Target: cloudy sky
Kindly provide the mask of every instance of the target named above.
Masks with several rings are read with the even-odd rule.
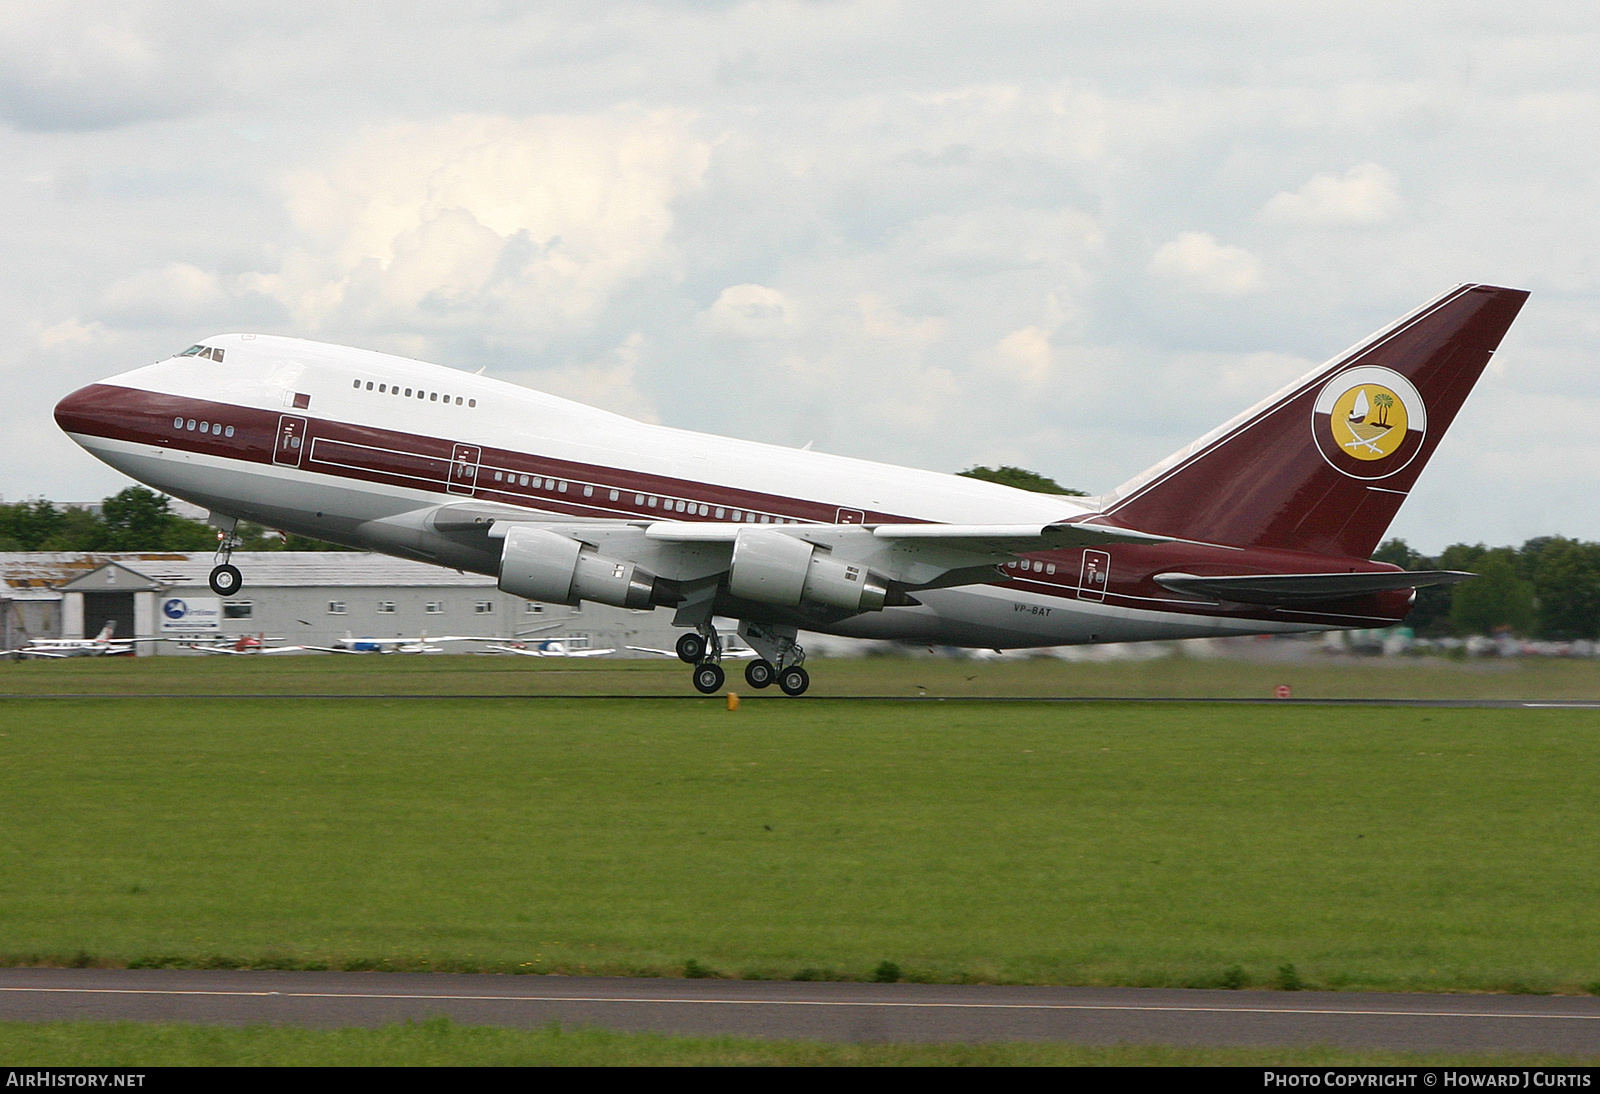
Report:
[[[796,2],[340,4],[64,3],[0,6],[0,427],[7,438],[0,496],[92,500],[127,484],[59,434],[49,410],[69,390],[227,330],[281,333],[402,353],[572,396],[648,420],[936,469],[1017,463],[1094,493],[1110,488],[1386,322],[1462,280],[1523,286],[1535,294],[1393,529],[1421,548],[1558,533],[1600,540],[1600,13],[1586,3],[996,3]]]

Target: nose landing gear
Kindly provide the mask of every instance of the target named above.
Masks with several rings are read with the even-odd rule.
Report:
[[[242,586],[242,575],[239,569],[230,563],[232,551],[241,544],[242,540],[230,528],[221,534],[219,546],[214,559],[216,563],[209,575],[209,584],[213,592],[220,596],[230,596],[236,594]]]
[[[213,568],[209,576],[209,584],[212,590],[220,596],[230,596],[238,592],[242,585],[242,575],[239,569],[230,564],[220,564]]]

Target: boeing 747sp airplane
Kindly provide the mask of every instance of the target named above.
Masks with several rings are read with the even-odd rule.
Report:
[[[1040,495],[972,479],[652,425],[496,380],[374,352],[251,333],[214,336],[169,359],[75,391],[56,406],[58,424],[91,454],[139,481],[208,509],[227,537],[211,579],[219,596],[237,592],[243,578],[227,559],[238,519],[357,547],[496,576],[501,590],[536,601],[672,609],[696,688],[711,694],[725,682],[713,615],[739,619],[739,634],[761,655],[746,665],[747,683],[801,695],[810,684],[797,631],[996,649],[1389,626],[1405,618],[1417,588],[1471,575],[1406,571],[1368,559],[1528,295],[1521,290],[1464,284],[1440,296],[1098,499]]]

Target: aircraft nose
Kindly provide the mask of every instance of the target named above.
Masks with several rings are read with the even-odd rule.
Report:
[[[59,427],[70,434],[101,434],[107,422],[103,385],[95,384],[79,389],[59,401],[54,410],[54,417]]]

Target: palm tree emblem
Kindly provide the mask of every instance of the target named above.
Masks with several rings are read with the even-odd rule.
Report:
[[[1376,392],[1372,398],[1372,403],[1378,407],[1378,420],[1376,424],[1386,429],[1389,427],[1388,412],[1394,403],[1394,397],[1384,392]]]

